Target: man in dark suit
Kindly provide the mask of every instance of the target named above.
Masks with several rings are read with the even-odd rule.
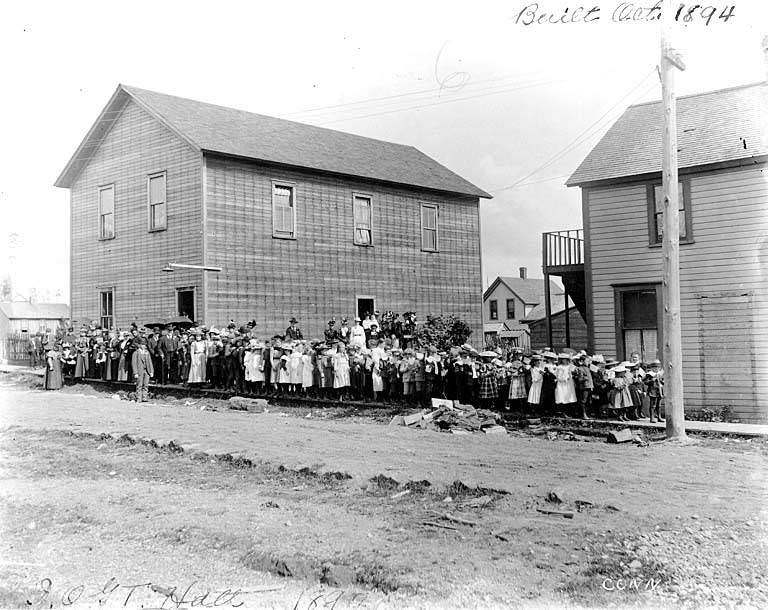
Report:
[[[174,361],[176,354],[177,345],[173,338],[170,334],[168,328],[163,328],[156,347],[157,361],[160,369],[158,373],[158,382],[164,385],[168,383],[171,371],[175,370],[174,365]]]
[[[294,316],[289,320],[290,326],[286,329],[285,336],[286,340],[303,340],[303,335],[302,331],[298,328],[298,321]]]

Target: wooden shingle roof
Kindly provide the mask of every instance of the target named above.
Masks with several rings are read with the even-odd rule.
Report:
[[[120,85],[97,122],[56,182],[56,186],[69,187],[119,113],[127,98],[132,99],[194,148],[199,151],[330,173],[337,175],[363,178],[398,185],[405,185],[475,197],[491,198],[489,194],[451,171],[414,147],[359,136],[343,132],[127,86]]]
[[[682,97],[677,99],[679,169],[760,157],[768,155],[768,83],[759,83]],[[660,101],[630,106],[608,131],[567,181],[568,186],[660,172],[662,160],[663,107]]]

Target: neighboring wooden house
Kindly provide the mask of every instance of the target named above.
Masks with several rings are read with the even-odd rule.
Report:
[[[498,276],[483,294],[483,325],[485,345],[494,345],[503,342],[526,349],[530,348],[529,327],[523,322],[537,306],[544,302],[545,294],[545,283],[543,279],[527,277],[527,269],[521,266],[519,277],[509,276]],[[562,295],[562,290],[555,284],[551,282],[550,289],[552,295]]]
[[[320,337],[330,317],[352,316],[374,310],[415,311],[421,320],[428,314],[455,314],[468,321],[478,342],[481,335],[479,199],[490,196],[411,146],[400,145],[120,85],[55,184],[71,190],[71,306],[74,319],[98,319],[106,326],[122,326],[182,314],[207,325],[255,319],[264,335],[284,331],[291,316],[297,316],[306,335]],[[221,267],[221,272],[186,269],[161,273],[168,263]]]
[[[740,421],[756,422],[768,419],[768,139],[768,85],[761,83],[678,98],[681,311],[685,408],[691,410],[728,408]],[[544,270],[562,275],[565,285],[578,292],[579,265],[588,318],[590,349],[623,359],[638,351],[644,360],[663,359],[663,326],[660,182],[663,111],[660,101],[632,106],[621,116],[566,183],[582,189],[584,240],[563,248],[563,234],[545,234]],[[583,260],[574,257],[569,266],[561,252],[576,252],[583,248]],[[560,242],[559,253],[546,246]]]
[[[551,341],[548,335],[546,309],[546,305],[542,304],[533,309],[527,318],[523,322],[528,326],[530,334],[530,346],[532,350],[541,350],[548,347],[559,353],[566,348],[577,350],[586,350],[588,346],[588,335],[586,321],[570,299],[566,317],[565,303],[558,298],[556,303],[552,305],[551,315],[550,319],[552,335]]]
[[[2,302],[0,306],[0,361],[6,362],[10,361],[14,362],[27,360],[27,343],[30,336],[41,333],[51,338],[69,317],[69,307],[65,304],[18,302]]]

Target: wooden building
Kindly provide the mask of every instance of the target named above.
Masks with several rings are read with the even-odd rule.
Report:
[[[567,310],[564,302],[557,298],[556,304],[552,304],[549,321],[551,332],[551,339],[548,334],[546,306],[542,304],[533,309],[529,315],[523,322],[529,329],[531,350],[542,350],[548,347],[559,353],[568,348],[575,350],[586,350],[588,346],[588,335],[586,323],[581,313],[570,300]]]
[[[264,335],[283,331],[295,315],[307,336],[321,336],[329,317],[350,317],[373,310],[415,311],[421,320],[428,314],[455,314],[469,322],[477,342],[481,336],[479,199],[491,196],[411,146],[400,145],[120,85],[55,183],[71,190],[71,302],[73,319],[100,319],[105,326],[124,326],[182,314],[207,325],[255,319]],[[177,267],[174,273],[161,272],[171,264],[221,268],[220,272]]]
[[[768,120],[768,84],[760,83],[678,98],[681,305],[685,410],[726,409],[740,421],[755,422],[768,420]],[[544,235],[544,272],[560,275],[577,304],[582,300],[588,315],[589,348],[624,360],[637,351],[645,361],[663,357],[662,315],[661,186],[662,106],[661,102],[633,105],[620,117],[566,183],[582,188],[583,234],[561,232]]]
[[[518,276],[498,276],[485,291],[483,295],[483,320],[484,342],[487,347],[505,343],[528,350],[531,346],[530,339],[530,330],[524,321],[538,305],[544,303],[545,293],[545,280],[538,278],[528,278],[526,267],[520,267]],[[550,284],[551,295],[560,295],[563,291],[554,283]]]
[[[42,333],[48,339],[52,338],[69,317],[69,308],[67,304],[53,303],[32,303],[24,302],[6,302],[0,303],[0,362],[20,363],[28,359],[27,346],[30,336]]]

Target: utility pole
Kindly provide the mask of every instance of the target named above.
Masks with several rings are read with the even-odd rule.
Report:
[[[677,115],[675,89],[675,70],[684,70],[685,66],[680,56],[671,46],[671,34],[674,23],[672,0],[664,0],[662,7],[661,30],[661,59],[660,72],[664,113],[662,175],[664,201],[663,216],[663,302],[664,306],[663,327],[663,350],[665,369],[664,389],[666,418],[666,439],[686,439],[684,419],[684,396],[682,372],[682,362],[680,304],[678,170],[677,137]]]

